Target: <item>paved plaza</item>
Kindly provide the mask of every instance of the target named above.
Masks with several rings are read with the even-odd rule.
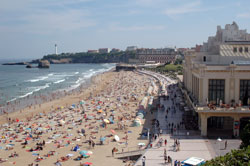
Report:
[[[163,132],[160,137],[153,141],[153,148],[148,148],[144,155],[146,158],[145,166],[167,165],[171,165],[171,163],[165,164],[164,157],[164,150],[166,147],[167,156],[170,156],[172,159],[172,166],[175,160],[182,161],[190,157],[197,157],[202,158],[206,160],[209,160],[217,156],[226,154],[228,152],[232,149],[235,149],[239,147],[240,142],[241,141],[237,139],[227,140],[227,147],[225,150],[225,140],[218,142],[216,139],[214,140],[201,137],[199,132],[195,131],[190,131],[186,130],[182,125],[178,131],[171,133],[170,127],[172,123],[176,126],[182,122],[183,112],[179,108],[177,103],[177,105],[174,104],[178,102],[175,100],[170,100],[176,95],[176,91],[177,87],[175,87],[175,90],[171,89],[172,93],[169,94],[170,98],[169,100],[160,99],[160,104],[164,105],[164,109],[159,108],[157,111],[156,117],[159,121],[160,126],[159,127]],[[176,152],[174,149],[174,139],[179,139],[180,145],[180,150]],[[141,166],[142,162],[141,157],[135,164],[135,166]],[[163,139],[163,145],[159,147],[158,143],[161,138]],[[167,146],[165,146],[164,141],[167,138]],[[166,112],[166,108],[170,108],[170,111]],[[158,133],[156,128],[154,132]]]

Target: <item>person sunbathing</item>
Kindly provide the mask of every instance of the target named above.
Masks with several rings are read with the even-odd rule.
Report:
[[[8,159],[4,159],[0,158],[0,163],[6,162],[7,160]]]
[[[61,157],[61,161],[63,162],[68,160],[69,158],[69,156],[65,156],[67,157]]]
[[[39,161],[43,160],[43,158],[39,156],[38,156],[35,161],[37,162],[41,162]]]
[[[73,160],[77,161],[82,160],[83,156],[81,155],[79,156]]]
[[[28,143],[26,139],[24,143],[21,143],[21,145],[27,145]]]

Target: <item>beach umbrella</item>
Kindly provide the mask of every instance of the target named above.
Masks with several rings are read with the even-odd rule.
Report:
[[[106,139],[106,137],[102,137],[101,136],[100,141],[104,142]]]
[[[84,155],[88,153],[88,151],[83,150],[79,152],[80,155]]]
[[[102,110],[98,110],[98,113],[102,113],[103,111]]]
[[[110,129],[111,133],[115,134],[115,132],[112,128],[111,131]]]
[[[139,146],[145,146],[145,143],[138,143]]]
[[[117,142],[120,140],[119,136],[115,135],[114,138]]]
[[[62,125],[65,124],[65,121],[61,120],[58,122]]]
[[[28,137],[24,140],[31,140],[31,137]]]
[[[107,119],[102,120],[106,123],[109,123],[109,120]]]
[[[88,154],[93,154],[93,152],[92,151],[88,151]]]
[[[83,164],[88,165],[92,165],[92,163],[90,162],[86,162]]]
[[[31,130],[31,128],[27,128],[24,130]]]

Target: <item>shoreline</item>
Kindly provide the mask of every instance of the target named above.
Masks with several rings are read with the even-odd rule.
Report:
[[[64,75],[65,73],[58,71],[61,68],[55,67],[51,72],[46,72],[41,75],[33,74],[33,78],[31,77],[26,80],[20,81],[15,84],[11,84],[8,88],[4,89],[2,93],[0,92],[1,96],[0,107],[0,115],[5,113],[9,113],[14,112],[27,107],[45,103],[52,100],[61,98],[65,96],[70,95],[70,93],[74,93],[82,86],[86,86],[83,84],[89,84],[91,77],[113,70],[114,68],[113,64],[102,64],[103,66],[95,68],[95,66],[92,67],[89,73],[84,70],[79,72],[74,72],[74,74],[68,76],[73,76],[75,80],[71,81],[68,78],[66,73],[65,77],[61,77],[61,79],[53,79],[54,75],[59,78],[60,74]],[[13,86],[14,91],[11,93],[11,86]],[[68,73],[73,72],[70,71],[72,67],[69,67]],[[83,72],[83,74],[80,73]],[[33,73],[35,72],[30,72]]]
[[[11,118],[11,120],[15,120],[17,117],[19,120],[23,120],[25,118],[22,116],[16,114],[27,114],[26,112],[32,113],[34,116],[34,113],[42,113],[46,112],[47,113],[51,111],[44,111],[42,107],[41,109],[41,105],[46,105],[47,110],[49,106],[51,110],[52,109],[57,107],[53,105],[55,104],[58,105],[59,105],[62,99],[64,101],[69,100],[73,102],[73,103],[67,102],[62,106],[67,107],[68,107],[68,104],[72,104],[75,102],[80,100],[78,99],[79,100],[74,99],[74,100],[71,99],[83,96],[88,96],[89,98],[90,93],[88,89],[92,89],[92,86],[96,87],[99,83],[96,79],[100,76],[106,73],[109,73],[114,71],[114,68],[113,68],[109,70],[98,74],[93,76],[88,80],[87,81],[82,83],[81,85],[76,88],[65,92],[64,90],[57,90],[54,92],[62,91],[60,92],[64,91],[64,94],[59,94],[55,99],[43,102],[41,99],[41,103],[40,103],[33,105],[24,107],[20,109],[16,110],[15,109],[10,112],[1,113],[0,116],[0,125],[7,123],[9,123],[8,117],[9,118]],[[88,92],[84,92],[84,89],[88,90],[86,91]],[[49,95],[53,95],[53,93],[52,93]],[[28,100],[33,100],[31,99],[30,99]],[[62,107],[60,106],[59,106],[58,107]]]

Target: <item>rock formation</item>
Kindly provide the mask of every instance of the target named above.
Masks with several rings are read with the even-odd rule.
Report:
[[[50,66],[50,64],[48,60],[40,60],[38,64],[38,68],[49,68]]]

